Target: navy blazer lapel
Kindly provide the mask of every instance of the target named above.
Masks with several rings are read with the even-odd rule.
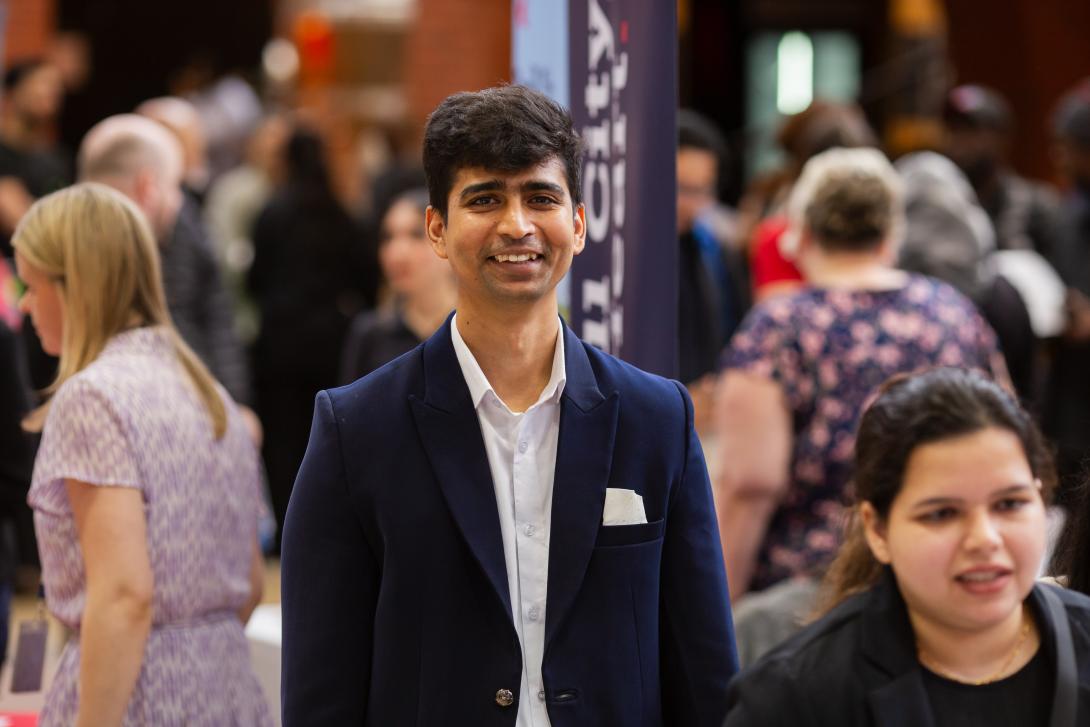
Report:
[[[915,653],[915,642],[905,605],[899,594],[891,571],[887,567],[862,613],[860,644],[864,657],[887,680],[869,692],[868,701],[877,727],[933,727],[934,719],[923,681],[921,669]]]
[[[565,341],[566,382],[561,406],[550,532],[545,641],[545,653],[574,601],[584,577],[601,523],[613,452],[620,396],[614,391],[607,397],[601,392],[583,344],[567,326],[563,326]]]
[[[424,400],[410,395],[412,410],[423,445],[451,512],[468,545],[504,606],[509,619],[512,613],[504,552],[495,492],[479,422],[453,346],[450,318],[423,346]]]

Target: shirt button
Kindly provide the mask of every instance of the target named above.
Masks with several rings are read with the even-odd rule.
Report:
[[[527,524],[524,528],[524,534],[528,537],[532,537],[536,532],[536,527],[532,524]]]
[[[518,446],[518,451],[521,453],[525,453],[529,446],[527,441],[521,441]]]
[[[536,606],[534,606],[529,609],[528,613],[528,617],[531,622],[536,622],[540,616],[540,609]]]
[[[544,702],[545,700],[545,691],[543,690],[539,690],[537,694],[538,700]]]

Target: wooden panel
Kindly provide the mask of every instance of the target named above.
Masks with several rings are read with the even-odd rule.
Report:
[[[418,0],[418,14],[407,41],[405,79],[411,120],[422,125],[426,117],[442,99],[454,92],[478,90],[511,79],[511,0]]]
[[[1059,95],[1090,73],[1090,3],[1065,0],[1007,0],[999,6],[986,1],[968,2],[947,1],[949,24],[949,48],[957,83],[979,83],[995,88],[1009,100],[1016,118],[1016,127],[1011,156],[1015,168],[1031,177],[1052,178],[1053,170],[1049,158],[1051,114]]]
[[[5,66],[11,62],[29,57],[42,55],[46,49],[46,45],[53,31],[55,11],[54,0],[7,0],[7,23],[4,40],[4,62]]]

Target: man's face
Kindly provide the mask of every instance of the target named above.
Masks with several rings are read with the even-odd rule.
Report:
[[[1006,137],[1002,132],[995,129],[974,127],[962,124],[954,124],[947,127],[944,138],[944,153],[959,166],[974,188],[991,180],[1002,164]]]
[[[569,269],[574,255],[581,253],[585,243],[585,213],[582,205],[574,209],[567,185],[563,162],[554,158],[512,174],[477,167],[461,168],[455,177],[448,199],[447,214],[445,220],[433,207],[427,209],[427,232],[436,253],[450,263],[459,284],[459,305],[496,309],[554,298],[556,286]]]
[[[1090,146],[1084,146],[1068,139],[1059,139],[1053,149],[1053,159],[1060,173],[1072,184],[1081,189],[1090,191]]]
[[[27,121],[36,124],[48,123],[54,119],[59,112],[64,90],[61,76],[58,70],[49,65],[41,65],[24,78],[11,94],[11,101],[18,114]]]
[[[677,217],[678,233],[683,234],[691,230],[696,219],[705,208],[714,203],[717,183],[717,158],[711,151],[690,147],[679,149],[677,156]]]
[[[136,193],[131,195],[147,216],[157,237],[162,239],[173,230],[183,203],[182,182],[182,162],[179,154],[166,154],[160,164],[151,165],[138,172],[135,183]]]

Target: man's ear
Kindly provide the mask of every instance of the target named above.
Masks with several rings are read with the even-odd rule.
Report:
[[[425,222],[426,232],[431,243],[433,250],[440,258],[447,259],[448,257],[445,244],[445,222],[441,213],[434,207],[430,205],[426,208],[425,215]]]
[[[136,204],[150,217],[154,216],[154,212],[161,203],[161,196],[157,178],[150,169],[141,169],[136,172],[131,179],[128,190],[121,190],[128,193]]]
[[[861,519],[865,537],[868,545],[876,560],[885,565],[889,565],[891,560],[887,538],[887,530],[885,524],[877,511],[871,503],[864,501],[860,506],[859,515]]]
[[[581,253],[585,246],[586,231],[585,208],[585,204],[581,203],[576,206],[574,213],[574,223],[575,243],[573,251],[575,255]]]

